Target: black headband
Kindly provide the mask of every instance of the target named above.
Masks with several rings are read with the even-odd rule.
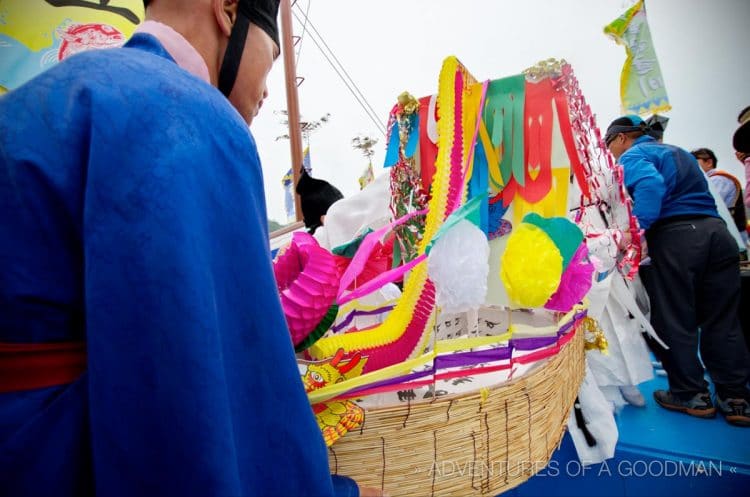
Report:
[[[254,24],[267,33],[277,46],[280,48],[278,27],[276,21],[280,0],[239,0],[237,15],[219,72],[218,88],[227,98],[232,90],[236,79],[248,32],[250,23]],[[148,7],[151,0],[144,0],[144,7]]]
[[[228,98],[235,83],[249,28],[250,23],[255,24],[270,36],[279,47],[278,31],[276,20],[279,4],[279,0],[239,0],[237,15],[220,69],[219,74],[218,89]]]

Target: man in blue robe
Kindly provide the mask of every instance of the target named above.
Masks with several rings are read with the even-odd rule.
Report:
[[[357,495],[356,483],[329,475],[326,449],[303,390],[272,273],[261,168],[255,143],[247,128],[266,94],[265,79],[279,51],[276,24],[278,1],[154,0],[146,11],[148,20],[123,48],[77,54],[0,99],[0,496],[132,496]]]

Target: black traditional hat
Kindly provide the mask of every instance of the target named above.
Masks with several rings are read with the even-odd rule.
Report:
[[[279,48],[280,47],[278,26],[276,21],[280,0],[238,0],[238,6],[237,15],[219,72],[218,88],[224,95],[228,97],[234,85],[242,56],[250,23],[255,24],[270,36]],[[152,0],[144,0],[144,6],[147,7]]]
[[[655,114],[648,118],[645,122],[649,127],[648,134],[657,140],[661,141],[662,139],[669,120],[670,118],[656,114]]]
[[[740,127],[735,132],[733,138],[733,146],[735,150],[746,154],[750,154],[750,106],[743,109],[743,110],[738,117],[738,122],[740,123]]]
[[[321,224],[321,216],[325,215],[332,204],[343,198],[342,193],[335,187],[326,181],[313,178],[303,169],[299,180],[296,187],[296,192],[300,195],[301,207],[305,225],[313,233]]]

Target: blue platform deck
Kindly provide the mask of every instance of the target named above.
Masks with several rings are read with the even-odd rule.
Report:
[[[750,428],[742,428],[729,425],[719,413],[715,419],[705,420],[665,410],[655,404],[652,394],[655,389],[667,389],[666,378],[659,377],[639,387],[647,400],[646,408],[625,407],[617,418],[620,435],[614,458],[602,464],[582,468],[577,459],[572,441],[567,434],[548,467],[524,484],[504,494],[517,497],[556,496],[660,496],[671,495],[683,497],[698,496],[737,496],[750,495]]]

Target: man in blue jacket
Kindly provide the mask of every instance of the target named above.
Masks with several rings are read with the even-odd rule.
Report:
[[[293,496],[356,495],[358,488],[351,480],[330,477],[327,451],[301,383],[272,272],[261,167],[255,143],[248,127],[266,95],[265,79],[279,50],[276,22],[278,0],[152,0],[147,9],[147,18],[124,48],[78,53],[0,99],[0,496]]]
[[[652,264],[652,281],[649,290],[652,306],[652,324],[669,348],[662,359],[669,381],[669,390],[654,391],[655,400],[662,407],[702,418],[714,417],[716,412],[697,352],[700,345],[701,356],[716,387],[716,404],[729,423],[750,427],[750,393],[746,386],[750,373],[750,363],[737,315],[740,297],[739,257],[736,244],[718,214],[705,177],[693,156],[681,148],[659,143],[649,133],[648,125],[635,115],[617,118],[608,128],[604,139],[608,148],[623,167],[625,184],[633,200],[633,212],[645,233]]]

